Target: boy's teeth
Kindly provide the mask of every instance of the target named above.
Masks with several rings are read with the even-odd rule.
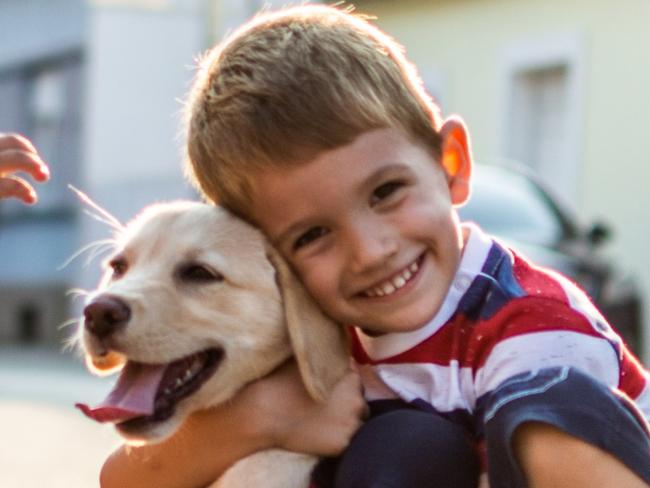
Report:
[[[402,287],[406,283],[406,279],[400,276],[392,280],[393,285],[398,289]]]
[[[382,287],[383,292],[387,295],[392,293],[397,290],[396,289],[391,283],[385,283]]]
[[[398,275],[371,289],[367,290],[365,294],[369,297],[380,297],[392,294],[393,293],[403,287],[412,277],[419,268],[418,262],[414,262],[406,268]]]

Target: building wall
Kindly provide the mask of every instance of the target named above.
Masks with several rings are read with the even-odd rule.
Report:
[[[86,107],[86,143],[84,173],[84,190],[98,203],[122,222],[129,220],[143,207],[156,201],[198,197],[183,175],[184,141],[181,118],[184,100],[194,74],[197,57],[266,4],[272,7],[278,3],[259,0],[93,0],[90,16],[88,43],[88,95]],[[111,230],[87,219],[82,221],[82,242],[86,243],[109,236]],[[85,287],[92,287],[99,277],[98,266],[79,275],[78,282]]]
[[[48,185],[39,188],[40,200],[38,206],[28,207],[14,201],[0,201],[0,342],[60,344],[67,330],[61,326],[73,316],[65,292],[74,285],[75,266],[62,266],[74,252],[78,243],[77,208],[66,184],[77,183],[81,161],[83,88],[86,11],[83,0],[9,0],[0,3],[0,132],[20,132],[31,138],[52,167],[52,178]]]
[[[1,286],[0,291],[2,295],[2,307],[0,307],[0,344],[18,344],[22,345],[47,344],[63,346],[70,335],[70,329],[73,325],[70,320],[68,303],[64,298],[68,287],[64,284],[49,284],[45,285],[31,284],[27,286],[23,285]]]
[[[156,201],[197,197],[183,176],[183,138],[181,120],[183,101],[193,76],[196,57],[265,5],[277,7],[284,1],[243,0],[7,0],[0,3],[0,132],[18,131],[33,139],[52,169],[52,180],[39,188],[40,203],[28,209],[18,202],[2,201],[0,209],[0,343],[29,341],[57,343],[73,329],[58,326],[81,314],[84,299],[65,295],[71,288],[92,289],[99,278],[101,256],[91,259],[88,251],[62,268],[75,251],[93,242],[111,237],[114,230],[81,212],[89,209],[66,188],[70,182],[123,223],[133,217],[141,208]],[[52,67],[65,66],[62,75],[51,76]],[[53,126],[50,115],[60,113],[59,121]],[[34,118],[34,105],[43,116]]]
[[[41,59],[50,53],[63,52],[79,47],[84,37],[86,25],[84,0],[2,0],[0,7],[0,68],[4,68],[23,64],[30,61]]]
[[[602,219],[614,229],[611,251],[623,265],[637,274],[646,293],[650,288],[650,255],[644,246],[650,237],[646,214],[650,206],[650,173],[647,169],[650,140],[646,134],[650,121],[650,65],[645,47],[650,46],[650,4],[644,0],[624,0],[618,3],[583,0],[562,1],[558,0],[453,0],[423,1],[403,0],[399,2],[379,1],[357,1],[358,11],[377,15],[377,24],[406,46],[408,57],[418,66],[425,81],[439,97],[445,114],[458,113],[464,117],[471,131],[475,160],[487,160],[503,156],[508,134],[504,129],[509,109],[518,110],[507,105],[508,71],[525,59],[535,60],[542,65],[554,57],[569,59],[575,75],[568,100],[572,117],[569,129],[572,166],[566,174],[574,174],[569,202],[584,222]],[[650,302],[646,300],[646,322]]]
[[[184,179],[181,125],[182,102],[193,74],[194,59],[204,49],[207,29],[207,1],[140,2],[95,1],[91,8],[87,46],[88,60],[85,155],[83,190],[98,204],[122,222],[126,222],[145,206],[157,201],[196,197]],[[81,242],[86,243],[112,236],[112,229],[91,219],[82,219]],[[99,278],[99,266],[97,262],[78,277],[79,285],[92,288]]]

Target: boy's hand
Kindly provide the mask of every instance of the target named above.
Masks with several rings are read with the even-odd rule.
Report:
[[[340,454],[347,446],[351,438],[361,424],[367,409],[362,393],[361,381],[357,373],[351,371],[338,382],[327,401],[321,404],[311,399],[303,385],[296,365],[292,360],[266,378],[251,385],[241,393],[241,400],[255,409],[250,417],[258,419],[276,447],[321,456],[332,456]]]
[[[43,182],[49,178],[49,169],[39,156],[37,151],[29,140],[17,134],[0,133],[0,199],[12,197],[17,198],[28,204],[34,204],[37,200],[37,195],[31,184],[24,179],[13,174],[17,172],[27,173],[37,181]]]

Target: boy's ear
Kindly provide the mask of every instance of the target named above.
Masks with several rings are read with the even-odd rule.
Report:
[[[453,205],[460,205],[465,203],[469,196],[470,190],[470,183],[472,172],[472,162],[470,145],[468,131],[463,121],[459,117],[453,116],[445,120],[439,132],[442,138],[442,158],[441,163],[446,173]]]
[[[333,387],[342,377],[348,369],[350,356],[348,337],[343,327],[335,323],[325,315],[304,288],[287,263],[274,248],[267,244],[267,256],[276,270],[276,278],[282,297],[286,323],[294,355],[305,386],[311,397],[322,402],[327,398]]]

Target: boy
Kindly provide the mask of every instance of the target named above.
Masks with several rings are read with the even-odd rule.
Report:
[[[647,486],[650,482],[649,377],[581,292],[565,279],[535,267],[473,226],[460,226],[454,209],[469,197],[472,163],[467,132],[460,118],[443,121],[395,42],[360,18],[331,7],[305,6],[259,17],[243,27],[205,61],[190,98],[188,147],[193,176],[206,196],[260,227],[289,263],[324,311],[349,328],[367,399],[372,400],[372,417],[359,431],[340,460],[322,464],[316,473],[319,486],[476,487],[479,461],[492,487]]]

